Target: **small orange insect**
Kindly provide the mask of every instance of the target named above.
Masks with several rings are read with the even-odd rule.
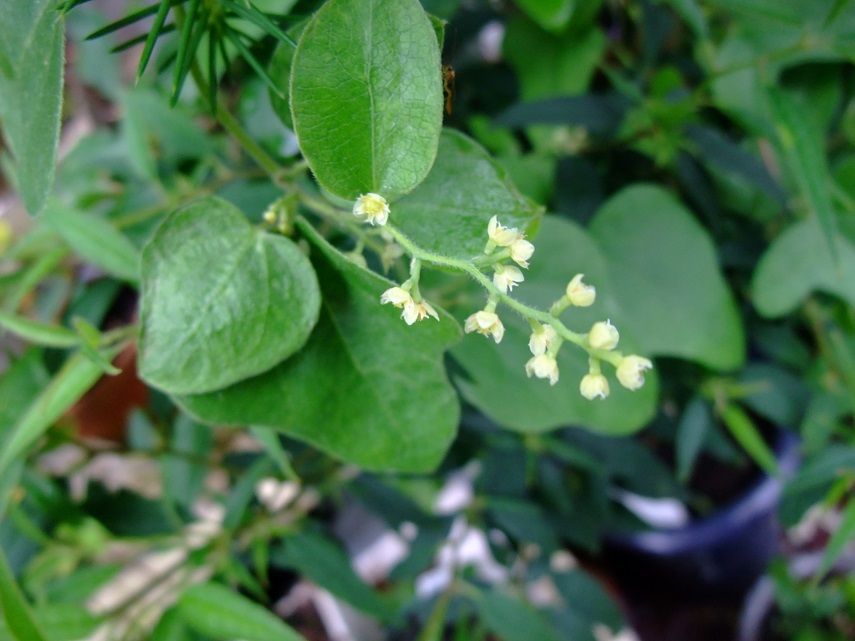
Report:
[[[445,113],[450,116],[452,112],[452,104],[455,72],[451,65],[447,64],[443,64],[442,67],[443,87],[443,91],[445,99]]]

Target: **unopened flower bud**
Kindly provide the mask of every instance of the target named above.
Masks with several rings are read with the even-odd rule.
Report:
[[[619,333],[615,326],[608,321],[602,322],[598,322],[593,325],[588,335],[588,342],[591,347],[595,349],[610,350],[614,349],[617,345],[619,341]]]
[[[566,295],[568,300],[574,305],[580,307],[588,307],[594,303],[596,296],[596,291],[595,287],[583,283],[584,274],[576,274],[566,287]]]
[[[598,374],[589,373],[582,378],[580,384],[580,392],[582,396],[589,400],[593,400],[597,398],[605,399],[609,394],[609,383],[605,376]]]
[[[535,249],[533,244],[521,237],[512,243],[510,247],[511,259],[521,267],[526,268],[529,266],[529,260],[533,254]]]

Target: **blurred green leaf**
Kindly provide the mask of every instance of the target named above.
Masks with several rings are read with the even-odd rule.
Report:
[[[32,444],[102,376],[102,369],[81,354],[77,353],[70,356],[50,382],[31,404],[6,436],[0,456],[0,476],[11,463],[23,455]],[[110,355],[116,354],[114,349]]]
[[[702,398],[695,396],[686,407],[678,425],[675,444],[677,476],[681,483],[686,483],[691,477],[695,462],[703,447],[704,442],[708,433],[713,426],[711,413],[707,404]]]
[[[136,283],[139,278],[139,266],[140,256],[138,250],[125,235],[118,231],[115,226],[103,219],[93,215],[88,215],[61,204],[57,201],[50,200],[44,210],[43,219],[48,226],[56,231],[75,252],[88,261],[102,268],[110,274],[129,282]]]
[[[844,552],[848,544],[855,539],[855,501],[850,499],[843,509],[841,521],[833,532],[824,552],[821,563],[816,575],[815,581],[818,582],[827,573],[832,569],[834,565]]]
[[[586,94],[577,96],[553,98],[518,104],[503,112],[497,119],[498,124],[512,127],[533,124],[562,124],[583,126],[595,135],[608,136],[617,131],[630,105],[624,98],[615,94]]]
[[[624,189],[605,203],[591,223],[590,230],[606,257],[612,284],[609,292],[626,314],[618,327],[634,336],[643,354],[674,356],[696,361],[713,368],[727,370],[737,368],[745,359],[745,340],[741,319],[732,295],[720,271],[712,239],[678,200],[659,186],[637,184]]]
[[[276,86],[276,90],[269,91],[271,105],[279,118],[286,127],[293,128],[290,104],[290,73],[296,47],[288,43],[280,43],[274,51],[269,63],[268,72]],[[301,20],[287,29],[287,34],[294,39],[299,39],[308,22],[307,20]]]
[[[545,32],[529,20],[519,18],[509,21],[502,45],[504,56],[513,67],[521,85],[521,99],[525,102],[560,96],[571,96],[585,91],[605,51],[607,43],[606,37],[601,29],[594,27],[575,33],[552,34]],[[595,11],[600,2],[586,0],[576,6]],[[541,0],[530,0],[528,4],[533,5]]]
[[[517,0],[516,4],[534,21],[543,28],[550,31],[559,31],[565,27],[572,16],[577,4],[577,0]]]
[[[688,137],[694,143],[696,153],[707,162],[726,172],[731,172],[742,177],[751,184],[762,190],[766,194],[780,202],[784,201],[785,196],[781,188],[773,178],[763,163],[755,156],[746,151],[718,130],[698,125],[692,125],[687,128]]]
[[[15,160],[15,176],[20,193],[26,207],[31,214],[37,214],[42,208],[50,192],[53,183],[58,145],[63,91],[64,47],[64,23],[57,9],[58,0],[11,0],[0,3],[0,54],[5,62],[4,72],[0,74],[0,121],[3,125],[3,134]]]
[[[12,571],[7,562],[4,552],[0,548],[0,613],[5,621],[6,626],[16,641],[48,641],[18,586]]]
[[[24,317],[11,314],[0,311],[0,326],[34,344],[48,347],[67,348],[77,345],[80,341],[80,337],[72,331],[63,327],[34,321]]]
[[[208,583],[194,586],[185,591],[179,599],[177,607],[181,617],[194,631],[218,641],[230,641],[237,638],[247,641],[305,641],[305,639],[269,610],[222,585],[214,583]]]
[[[271,551],[271,562],[275,565],[296,570],[299,574],[360,610],[383,621],[389,621],[395,613],[394,604],[380,595],[367,585],[362,580],[353,570],[350,559],[336,543],[321,534],[304,531],[284,539],[284,546]]]
[[[855,304],[855,248],[848,238],[838,234],[835,241],[837,256],[836,261],[828,250],[827,241],[817,219],[813,218],[792,224],[776,239],[762,256],[753,275],[751,286],[751,297],[756,308],[764,317],[778,317],[790,313],[813,291],[823,291],[840,297],[851,304]]]
[[[542,615],[530,605],[499,590],[495,589],[484,593],[477,602],[480,616],[486,626],[503,641],[531,641],[535,638],[539,641],[559,641],[561,637],[558,633]]]
[[[721,410],[721,417],[733,437],[763,470],[771,474],[777,472],[777,462],[774,454],[766,443],[750,416],[740,406],[730,403]]]
[[[839,258],[839,250],[837,246],[836,219],[832,206],[830,195],[831,179],[824,147],[824,135],[818,129],[813,121],[787,93],[777,89],[770,89],[768,94],[779,146],[783,157],[803,197],[806,201],[813,215],[817,217],[824,234],[827,247],[836,263]]]

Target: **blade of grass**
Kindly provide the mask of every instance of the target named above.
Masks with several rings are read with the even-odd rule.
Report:
[[[7,627],[16,641],[47,641],[47,638],[39,627],[29,605],[18,587],[15,577],[1,548],[0,551],[0,608]]]
[[[837,233],[837,226],[830,196],[831,179],[823,144],[824,136],[813,123],[810,116],[797,104],[793,98],[782,91],[773,88],[768,91],[770,105],[778,140],[778,145],[785,162],[798,188],[813,214],[816,215],[823,230],[832,259],[837,261],[838,255],[835,240]]]
[[[161,0],[158,10],[146,39],[145,46],[140,58],[136,74],[136,82],[138,83],[142,76],[148,63],[156,42],[162,31],[162,29],[171,5],[171,0]]]
[[[208,43],[208,99],[212,115],[216,116],[218,80],[216,69],[217,50],[219,37],[216,31],[212,30],[209,32]],[[224,59],[224,67],[226,62]]]
[[[228,30],[226,35],[239,51],[241,55],[256,73],[275,94],[284,100],[286,99],[284,95],[263,67],[252,54],[248,48],[241,39],[241,34],[233,30]]]
[[[132,13],[97,30],[86,36],[86,40],[96,39],[139,21],[158,12],[161,3],[155,3]],[[186,0],[171,0],[171,5],[178,5]]]
[[[752,420],[742,408],[735,404],[728,404],[722,409],[721,416],[733,437],[760,467],[769,474],[777,473],[777,464],[775,456],[766,443]]]
[[[822,558],[820,566],[814,579],[816,585],[828,572],[843,553],[847,544],[855,538],[855,501],[850,500],[843,512],[841,521],[829,540]]]
[[[202,34],[205,30],[204,20],[202,19],[196,24],[196,17],[201,3],[200,0],[191,0],[187,15],[183,20],[182,29],[173,76],[173,92],[169,103],[174,107],[177,102],[187,73],[195,57],[196,50]]]
[[[142,34],[116,45],[110,49],[110,53],[119,53],[146,41],[148,37],[148,34]],[[176,26],[172,23],[170,23],[162,27],[160,31],[161,36],[174,31]]]
[[[80,341],[79,337],[69,329],[36,321],[20,316],[0,311],[0,325],[10,332],[23,338],[29,342],[38,345],[59,348],[67,348],[77,346]]]
[[[102,375],[102,369],[80,353],[75,353],[68,358],[62,367],[41,393],[31,404],[12,429],[0,452],[0,476],[4,473],[8,466],[24,454],[29,446],[33,444],[54,422],[93,386]],[[104,355],[109,361],[118,352],[118,348],[113,348]]]
[[[284,32],[263,13],[254,7],[246,7],[233,0],[221,0],[223,4],[236,14],[252,22],[274,37],[295,47],[297,46],[296,42]]]

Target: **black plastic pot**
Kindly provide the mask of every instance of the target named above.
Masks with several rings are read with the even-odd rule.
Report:
[[[653,530],[606,536],[603,548],[603,557],[610,572],[623,588],[635,593],[674,593],[682,596],[743,595],[763,572],[780,547],[780,528],[776,514],[783,486],[783,479],[794,472],[799,462],[798,439],[790,433],[780,432],[774,446],[780,472],[779,476],[763,475],[738,498],[709,516],[680,528]]]

